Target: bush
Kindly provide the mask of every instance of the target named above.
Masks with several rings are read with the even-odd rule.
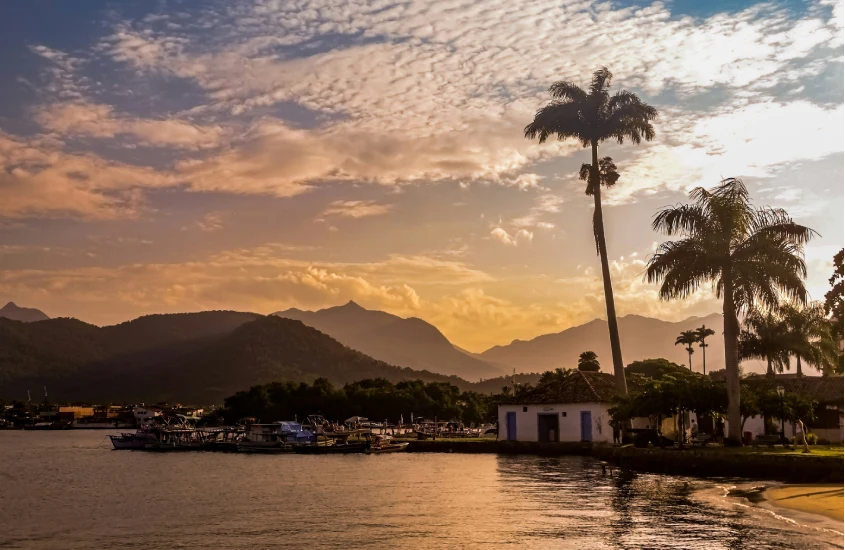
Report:
[[[831,445],[831,441],[828,439],[824,438],[820,438],[817,440],[817,444],[822,445]],[[814,435],[816,434],[811,434]]]
[[[819,439],[816,433],[807,433],[805,437],[808,444],[811,445],[815,445],[818,443]]]

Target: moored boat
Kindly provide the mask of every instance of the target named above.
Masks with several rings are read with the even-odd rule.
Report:
[[[370,454],[377,454],[399,452],[406,450],[409,444],[406,442],[397,442],[391,439],[390,437],[382,435],[377,435],[372,438],[370,445],[365,449],[365,453]]]

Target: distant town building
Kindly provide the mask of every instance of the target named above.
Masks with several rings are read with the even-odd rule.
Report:
[[[576,371],[559,384],[534,388],[525,394],[511,398],[511,403],[503,403],[498,406],[499,439],[512,441],[571,442],[613,442],[613,437],[608,410],[611,400],[617,394],[613,375],[599,372]]]

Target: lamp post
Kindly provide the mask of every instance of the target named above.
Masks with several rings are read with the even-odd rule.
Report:
[[[780,400],[781,416],[782,423],[781,430],[781,444],[785,445],[784,420],[784,404],[783,399],[785,391],[783,385],[778,385],[776,389],[778,395]]]

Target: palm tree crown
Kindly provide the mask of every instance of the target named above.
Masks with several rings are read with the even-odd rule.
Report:
[[[783,297],[804,302],[807,296],[803,280],[806,275],[806,266],[803,259],[803,246],[815,235],[814,231],[793,221],[784,210],[753,207],[745,185],[738,179],[731,178],[723,181],[714,189],[695,188],[690,194],[693,203],[666,208],[658,212],[653,221],[653,229],[668,235],[682,238],[661,244],[648,262],[646,277],[649,282],[660,283],[659,295],[662,299],[685,298],[709,282],[723,302],[726,378],[728,390],[728,416],[729,440],[738,443],[741,439],[741,422],[739,404],[738,314],[749,311],[756,305],[766,308],[776,308]]]
[[[593,219],[593,226],[597,252],[601,260],[603,282],[614,371],[618,392],[623,395],[628,393],[621,350],[604,229],[601,202],[601,186],[613,186],[620,177],[610,157],[599,160],[598,145],[607,140],[614,140],[621,144],[627,139],[636,144],[653,139],[655,134],[651,121],[657,117],[657,109],[642,102],[634,93],[623,90],[611,95],[610,90],[612,75],[608,69],[604,67],[594,73],[588,91],[584,90],[574,83],[567,81],[555,82],[549,89],[553,101],[537,111],[533,120],[524,130],[525,137],[544,143],[551,135],[561,140],[573,138],[578,140],[584,147],[591,147],[592,163],[581,168],[580,177],[588,181],[586,192],[593,197],[595,207]]]
[[[811,302],[806,305],[786,304],[780,308],[780,313],[786,326],[787,333],[786,344],[789,354],[794,355],[796,359],[798,376],[802,376],[802,361],[814,365],[827,374],[836,368],[838,356],[838,347],[833,332],[832,324],[826,317],[824,306],[821,302]]]
[[[743,323],[744,327],[739,338],[739,360],[759,359],[767,361],[767,376],[774,376],[775,372],[781,373],[789,368],[789,353],[787,344],[788,328],[786,323],[776,310],[763,312],[755,309],[750,311],[745,317]]]
[[[695,351],[693,345],[699,341],[695,330],[687,330],[681,332],[679,336],[676,338],[675,345],[684,345],[689,357],[689,367],[692,371],[692,355]]]
[[[596,353],[592,351],[584,351],[579,356],[578,365],[578,369],[582,371],[600,371],[600,364]]]
[[[594,72],[588,93],[571,81],[557,81],[548,89],[554,100],[537,112],[533,121],[524,128],[525,136],[531,139],[539,138],[541,144],[554,134],[561,140],[571,138],[578,139],[584,147],[611,139],[621,144],[626,138],[637,145],[644,139],[649,142],[655,135],[652,123],[658,113],[655,108],[642,102],[636,94],[622,90],[611,96],[610,87],[613,77],[608,68],[604,67]]]

